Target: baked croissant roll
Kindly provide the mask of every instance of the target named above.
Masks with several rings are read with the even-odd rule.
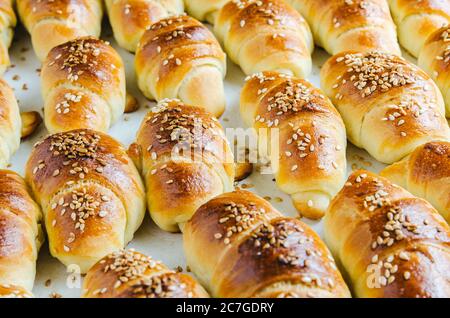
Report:
[[[52,49],[44,63],[41,73],[42,87],[42,93],[45,103],[45,124],[50,133],[66,131],[82,128],[106,132],[119,118],[124,112],[126,102],[126,90],[124,65],[120,56],[107,42],[89,37],[83,37],[64,43]]]
[[[190,15],[197,19],[201,21],[206,21],[214,25],[219,11],[229,0],[185,0],[186,10]]]
[[[447,24],[450,24],[450,0],[422,0],[418,1],[404,0],[388,0],[394,20],[397,25],[400,44],[411,54],[415,57],[418,57],[424,43],[433,32]]]
[[[449,78],[450,70],[450,26],[446,26],[438,30],[430,36],[421,49],[417,64],[430,75],[442,92],[446,106],[446,116],[450,118],[450,82]]]
[[[1,285],[0,283],[0,298],[32,298],[33,296],[31,293],[24,289],[19,287],[8,285]]]
[[[48,237],[51,254],[66,265],[77,264],[83,274],[100,259],[111,252],[121,249],[129,242],[140,225],[145,214],[145,190],[137,170],[121,145],[108,135],[90,130],[74,130],[72,131],[50,135],[35,145],[26,166],[26,178],[31,187],[35,197],[42,208]]]
[[[223,113],[225,106],[225,99],[223,79],[226,73],[226,56],[214,36],[204,25],[192,18],[184,15],[163,19],[153,24],[144,34],[139,43],[136,54],[135,65],[139,88],[147,98],[159,101],[165,98],[177,98],[188,104],[202,106],[218,118]]]
[[[146,183],[148,207],[152,218],[159,227],[166,231],[176,232],[183,228],[184,223],[188,221],[199,206],[217,195],[233,190],[234,174],[234,165],[233,156],[224,132],[219,122],[209,113],[198,107],[186,105],[177,100],[162,100],[144,119],[137,135],[137,142],[130,147],[130,154],[142,169],[141,173]]]
[[[274,72],[262,72],[249,77],[242,91],[240,107],[242,116],[247,125],[252,126],[258,133],[262,129],[278,129],[279,138],[272,141],[269,133],[259,133],[259,147],[277,147],[278,151],[270,152],[269,156],[275,169],[276,181],[281,190],[291,195],[294,205],[301,214],[307,217],[316,219],[322,217],[328,206],[330,200],[340,189],[344,184],[346,176],[346,136],[344,124],[340,116],[327,97],[307,81]]]
[[[84,281],[84,285],[83,298],[205,298],[209,296],[204,289],[190,276],[172,271],[162,263],[154,260],[150,257],[134,251],[133,249],[114,252],[106,256],[91,268],[88,272]]]
[[[54,47],[78,37],[89,36],[99,37],[101,30],[101,23],[103,12],[103,5],[101,0],[19,0],[17,3],[18,12],[22,22],[30,34],[34,50],[39,59],[43,61],[46,57],[49,51]]]
[[[14,29],[17,23],[16,16],[13,9],[13,0],[2,0],[0,3],[0,75],[4,73],[10,64],[9,52],[9,48],[13,39]]]
[[[446,220],[450,224],[450,142],[431,142],[424,145],[420,146],[412,153],[404,159],[384,169],[380,174],[396,184],[406,189],[415,195],[423,198],[430,202]]]
[[[450,297],[450,227],[431,205],[427,201],[415,197],[408,192],[385,179],[366,171],[356,171],[350,177],[344,188],[333,200],[325,217],[324,229],[326,241],[334,255],[340,262],[351,280],[354,294],[359,297],[396,298]]]
[[[445,117],[445,108],[442,96],[435,84],[427,74],[416,66],[397,56],[373,51],[368,53],[358,53],[348,52],[335,55],[326,62],[321,71],[321,81],[323,89],[341,114],[346,126],[349,140],[358,147],[366,149],[377,160],[386,163],[392,163],[401,159],[410,153],[419,145],[434,140],[448,140],[450,136],[450,130]]]
[[[186,226],[183,235],[185,252],[188,265],[213,296],[238,298],[305,297],[349,297],[350,294],[342,278],[328,249],[313,230],[297,219],[284,217],[267,202],[261,198],[247,191],[236,191],[216,197],[200,207]]]
[[[29,295],[33,287],[35,278],[36,268],[36,262],[39,250],[43,240],[43,234],[41,226],[42,216],[41,210],[31,197],[24,180],[14,172],[6,170],[0,170],[0,283],[0,298],[9,295]]]
[[[183,13],[184,9],[183,0],[106,0],[105,2],[110,22],[114,33],[114,37],[120,46],[131,52],[135,52],[137,46],[140,39],[145,31],[150,25],[167,16],[179,14]]]
[[[238,0],[230,1],[219,11],[214,29],[215,33],[222,42],[231,60],[240,66],[245,74],[249,75],[263,71],[278,71],[304,78],[310,74],[312,66],[311,56],[314,46],[310,29],[303,17],[290,6],[282,0]]]
[[[397,39],[396,27],[392,19],[387,1],[385,0],[288,0],[285,2],[289,3],[303,15],[311,27],[316,43],[332,55],[345,51],[352,50],[362,52],[377,50],[399,55],[401,55],[401,51]]]
[[[22,124],[18,105],[12,89],[7,83],[7,82],[0,78],[0,169],[5,168],[9,162],[9,160],[13,153],[19,148],[21,136],[21,130]]]

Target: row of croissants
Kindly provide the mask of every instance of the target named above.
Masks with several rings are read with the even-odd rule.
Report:
[[[106,0],[106,7],[117,43],[135,54],[135,67],[139,86],[146,97],[160,102],[145,116],[134,143],[127,150],[106,133],[127,109],[125,71],[121,57],[107,42],[99,40],[103,3],[98,0],[18,0],[15,5],[23,23],[30,33],[35,51],[43,63],[41,74],[46,126],[51,134],[35,145],[26,166],[25,180],[12,171],[0,171],[0,296],[31,297],[38,252],[46,232],[51,254],[66,265],[77,264],[85,277],[83,297],[240,297],[450,297],[450,227],[450,158],[450,129],[445,116],[450,116],[449,84],[450,56],[449,43],[450,1],[322,0],[185,0],[187,10],[193,17],[213,23],[213,33],[199,21],[185,14],[183,1]],[[270,154],[278,164],[274,172],[278,187],[291,196],[295,207],[304,217],[324,220],[326,245],[304,222],[284,216],[262,198],[243,190],[234,191],[235,169],[233,154],[217,117],[223,113],[225,105],[223,79],[226,73],[226,53],[248,76],[241,93],[240,108],[243,119],[250,128],[279,129],[279,140],[271,140],[265,133],[258,136],[261,145],[276,144],[279,151]],[[164,231],[182,231],[186,261],[197,279],[171,271],[165,265],[133,250],[123,250],[143,221],[147,207],[154,222]],[[0,83],[0,168],[4,168],[19,145],[22,129],[20,112],[13,91],[3,79]],[[381,162],[391,164],[378,175],[365,171],[355,171],[346,182],[346,138]],[[15,18],[12,1],[0,1],[1,64],[6,66]],[[311,71],[314,42],[333,55],[321,68],[321,90],[304,79]],[[418,58],[420,68],[401,57],[396,29],[402,46]]]

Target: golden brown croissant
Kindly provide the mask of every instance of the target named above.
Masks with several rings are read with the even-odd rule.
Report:
[[[126,101],[126,90],[124,65],[120,56],[108,43],[91,37],[83,37],[62,44],[52,49],[44,63],[41,74],[42,84],[42,92],[45,102],[45,124],[50,133],[65,131],[82,128],[106,132],[119,118],[124,112]]]
[[[199,206],[219,194],[233,190],[234,174],[234,165],[233,156],[220,123],[209,113],[198,107],[186,105],[177,100],[163,100],[145,117],[137,135],[137,142],[129,149],[138,148],[137,152],[128,151],[134,156],[138,166],[142,167],[142,175],[146,183],[148,207],[153,220],[162,230],[176,232],[188,221]]]
[[[7,295],[15,295],[19,296],[31,292],[34,284],[36,269],[36,262],[39,250],[43,240],[43,234],[41,226],[42,216],[41,211],[30,195],[24,180],[14,172],[6,170],[0,170],[0,284],[0,297]]]
[[[406,50],[417,58],[425,42],[433,32],[447,24],[450,24],[450,0],[422,0],[418,1],[404,0],[388,0],[395,23],[397,24],[400,43]]]
[[[0,78],[0,169],[5,168],[9,162],[11,156],[19,147],[21,135],[21,128],[22,126],[19,108],[13,90],[7,83],[7,82]]]
[[[314,46],[310,29],[303,17],[290,6],[281,0],[234,0],[227,3],[219,12],[214,29],[215,33],[222,42],[231,60],[240,66],[246,75],[264,71],[278,71],[303,78],[309,75],[312,66],[311,55]]]
[[[195,18],[201,21],[206,21],[212,24],[214,24],[218,14],[219,10],[230,0],[185,0],[186,9],[189,14]]]
[[[289,3],[303,15],[310,25],[315,38],[316,43],[332,55],[345,51],[351,50],[363,52],[377,50],[399,55],[401,55],[401,51],[397,39],[396,27],[392,19],[386,0],[285,0]]]
[[[356,171],[350,177],[344,188],[332,201],[325,217],[325,238],[332,252],[342,265],[351,280],[354,294],[359,297],[390,297],[394,298],[407,297],[443,297],[448,298],[450,294],[450,228],[432,206],[424,200],[415,197],[403,189],[391,183],[386,179],[366,171]]]
[[[382,176],[387,178],[394,183],[403,187],[415,195],[423,198],[430,202],[450,224],[450,142],[431,142],[424,145],[420,146],[412,153],[404,159],[384,169],[381,173]]]
[[[349,297],[350,293],[342,278],[328,249],[313,230],[297,219],[284,217],[265,200],[247,191],[237,191],[218,196],[200,207],[185,227],[183,235],[185,252],[188,265],[214,297],[237,297],[241,298],[256,297],[260,298],[277,297]]]
[[[84,281],[84,285],[83,298],[205,298],[209,296],[204,289],[191,277],[187,275],[175,272],[167,268],[163,263],[154,260],[150,257],[131,250],[123,250],[109,254],[92,267],[88,272]]]
[[[320,90],[315,88],[307,81],[274,72],[262,72],[249,77],[241,93],[241,114],[247,124],[257,130],[264,129],[279,129],[279,138],[271,143],[269,147],[273,148],[273,143],[279,142],[278,151],[270,154],[272,163],[279,168],[275,172],[278,186],[285,192],[291,195],[295,206],[302,215],[312,218],[318,218],[322,217],[328,206],[329,201],[339,190],[345,182],[346,170],[346,137],[344,124],[340,116],[331,103]],[[270,133],[261,133],[259,137],[259,143],[262,147],[267,144]]]
[[[344,52],[329,59],[322,68],[321,73],[322,88],[332,101],[341,114],[346,126],[349,140],[357,146],[365,149],[379,161],[386,163],[392,163],[404,157],[410,153],[419,145],[434,140],[450,140],[450,130],[445,117],[445,108],[441,93],[435,84],[425,72],[398,56],[377,52],[362,53]]]
[[[187,16],[177,16],[163,19],[152,25],[144,34],[139,43],[136,55],[135,65],[139,87],[146,97],[159,101],[165,98],[178,98],[187,104],[198,105],[203,107],[218,117],[223,113],[225,106],[223,79],[226,73],[226,57],[219,44],[213,35],[206,27],[196,20]]]
[[[15,27],[17,23],[16,16],[13,9],[13,0],[2,0],[0,3],[0,75],[4,73],[6,69],[10,64],[9,52],[8,51],[12,41]]]
[[[140,225],[145,214],[145,190],[137,170],[121,145],[108,135],[90,130],[75,130],[67,132],[51,135],[36,144],[26,165],[26,178],[31,187],[35,197],[42,207],[50,248],[51,254],[66,265],[74,264],[80,266],[80,270],[83,274],[100,259],[109,253],[121,249],[129,242]]]
[[[449,77],[450,73],[450,26],[446,26],[438,30],[430,36],[421,49],[418,61],[418,65],[429,74],[432,79],[436,82],[442,93],[446,104],[446,113],[447,117],[450,117],[450,81]]]
[[[48,53],[53,47],[74,39],[78,37],[89,36],[100,37],[101,23],[103,12],[103,6],[102,1],[98,0],[21,0],[17,2],[17,7],[20,18],[30,34],[34,49],[36,54],[41,61],[45,59]]]
[[[167,16],[179,14],[183,13],[184,9],[184,5],[182,0],[105,0],[109,18],[114,34],[116,40],[120,46],[131,52],[135,52],[137,46],[140,39],[145,31],[150,25]]]
[[[0,283],[0,298],[32,298],[33,296],[31,293],[24,289],[19,287],[8,285],[1,285]]]

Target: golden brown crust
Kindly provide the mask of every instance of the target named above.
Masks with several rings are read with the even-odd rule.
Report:
[[[340,116],[331,103],[320,90],[314,87],[307,81],[273,72],[264,72],[255,74],[249,78],[241,93],[241,113],[248,125],[256,129],[279,129],[279,153],[271,153],[271,161],[277,164],[278,168],[275,172],[278,186],[284,191],[291,195],[299,212],[308,217],[321,218],[327,207],[327,203],[342,186],[345,180],[346,163],[345,154],[346,145],[345,128]],[[260,138],[261,145],[265,145],[264,134]]]
[[[426,201],[416,198],[402,188],[392,184],[388,180],[366,171],[356,171],[350,177],[345,187],[333,200],[325,220],[325,235],[333,254],[338,257],[352,281],[355,294],[360,297],[448,297],[450,290],[450,278],[448,274],[450,255],[450,228],[436,211]]]
[[[312,29],[317,44],[323,47],[331,54],[336,54],[344,51],[353,50],[362,52],[367,51],[378,50],[394,54],[401,55],[400,47],[397,42],[396,28],[389,11],[388,3],[384,0],[354,0],[350,1],[334,0],[288,0],[288,2],[302,14],[308,21]]]
[[[0,284],[11,284],[25,289],[31,291],[34,281],[37,255],[43,239],[43,236],[41,227],[42,215],[41,211],[30,195],[24,180],[14,172],[6,170],[0,170],[0,183],[2,186],[0,189]]]
[[[31,293],[20,287],[9,285],[1,285],[0,283],[0,298],[32,298],[33,296]]]
[[[194,279],[187,275],[178,273],[168,269],[165,265],[133,250],[122,250],[106,256],[92,267],[87,274],[84,283],[83,298],[204,298],[209,296],[204,290]]]
[[[449,223],[450,217],[449,211],[450,205],[450,189],[449,185],[450,175],[450,142],[430,142],[419,147],[410,155],[403,160],[395,164],[384,169],[381,173],[381,175],[402,186],[415,195],[422,197],[429,201]]]
[[[50,132],[58,132],[81,128],[92,129],[106,132],[110,127],[124,112],[126,96],[124,65],[120,56],[107,42],[90,37],[83,37],[62,44],[52,49],[44,63],[41,74],[42,82],[42,90],[45,101],[46,125]]]
[[[89,36],[99,37],[100,33],[102,14],[102,2],[98,0],[61,0],[57,1],[51,0],[22,0],[17,2],[18,11],[22,21],[31,35],[34,49],[36,53],[41,61],[45,59],[49,51],[54,47],[63,43],[74,39],[78,37]]]
[[[218,117],[224,110],[223,78],[226,72],[226,57],[219,44],[211,32],[206,27],[196,20],[186,15],[180,15],[163,19],[151,25],[140,40],[136,54],[135,66],[138,78],[139,87],[148,98],[153,98],[159,101],[165,98],[178,98],[189,104],[199,105],[204,107]],[[195,76],[204,69],[208,70],[203,75]],[[210,78],[210,83],[205,78]]]
[[[146,29],[152,24],[161,19],[171,15],[183,13],[184,4],[182,0],[106,0],[105,2],[108,12],[109,20],[113,29],[115,38],[120,46],[132,52],[135,51],[139,41]]]
[[[26,167],[26,176],[36,197],[43,208],[52,254],[66,264],[70,260],[81,266],[84,272],[100,258],[108,253],[121,248],[132,239],[134,233],[141,223],[145,212],[144,193],[142,182],[135,167],[123,148],[117,141],[102,133],[89,130],[76,130],[52,135],[39,142],[33,150]]]
[[[378,52],[362,53],[344,52],[329,59],[321,70],[322,87],[333,103],[340,112],[346,125],[349,139],[356,145],[365,149],[378,160],[387,163],[392,163],[406,156],[417,146],[431,140],[445,140],[450,138],[450,132],[445,117],[445,110],[442,96],[434,83],[426,73],[400,57]]]
[[[436,83],[442,92],[446,105],[446,113],[447,117],[450,117],[450,94],[449,90],[450,86],[449,76],[448,76],[450,69],[450,51],[449,47],[450,37],[450,26],[446,26],[441,28],[429,36],[420,52],[418,60],[418,65],[425,70]]]
[[[11,44],[15,27],[17,23],[17,19],[13,9],[13,0],[4,0],[0,2],[0,31],[2,35],[0,42],[0,74],[3,74],[6,70],[6,69],[10,64],[10,60],[8,50]]]
[[[19,148],[21,132],[21,121],[19,107],[13,91],[6,81],[0,78],[0,169],[5,168],[9,162],[10,158],[15,151]]]
[[[222,42],[230,58],[243,69],[247,75],[266,70],[274,71],[279,70],[295,76],[305,77],[311,72],[311,53],[313,49],[312,37],[309,27],[301,15],[283,1],[279,0],[234,0],[223,6],[218,15],[215,26],[215,32]]]
[[[349,291],[336,268],[330,253],[314,232],[297,219],[285,218],[266,201],[249,192],[240,190],[231,193],[227,193],[213,199],[199,208],[193,217],[187,224],[184,231],[185,252],[189,266],[209,289],[214,297],[277,297],[287,293],[300,297],[349,297]]]
[[[164,100],[145,117],[137,136],[137,142],[142,152],[142,173],[147,183],[147,196],[150,212],[156,223],[165,230],[177,231],[179,225],[187,221],[199,206],[211,198],[233,188],[234,174],[234,164],[232,154],[220,123],[212,115],[201,108],[183,104],[176,100]]]
[[[389,0],[391,11],[398,29],[400,44],[414,56],[418,57],[425,42],[430,35],[438,29],[445,25],[450,23],[450,1],[446,0],[423,0],[419,1],[401,0]],[[412,34],[411,30],[415,30]]]

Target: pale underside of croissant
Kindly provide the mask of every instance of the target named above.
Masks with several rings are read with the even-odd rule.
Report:
[[[21,118],[18,104],[13,91],[9,85],[2,79],[0,79],[0,169],[5,168],[9,162],[12,155],[19,147],[21,135]]]
[[[274,72],[262,72],[249,77],[241,93],[241,114],[248,125],[254,128],[259,135],[259,147],[267,147],[277,181],[278,186],[285,192],[291,195],[295,206],[302,215],[316,219],[322,217],[328,206],[329,201],[339,190],[345,182],[346,166],[346,143],[345,126],[340,116],[331,103],[320,90],[315,88],[307,81]],[[271,141],[272,134],[260,129],[277,130],[279,137]]]
[[[218,36],[231,60],[240,66],[246,75],[250,75],[257,72],[266,71],[278,71],[303,78],[309,75],[312,67],[311,56],[314,46],[309,26],[300,14],[282,0],[239,0],[237,1],[230,1],[219,11],[214,28],[214,32]]]
[[[35,145],[26,167],[26,178],[37,200],[42,207],[50,248],[51,254],[66,265],[74,264],[79,266],[81,273],[85,272],[101,258],[109,253],[123,248],[133,237],[134,233],[140,225],[145,214],[145,190],[137,170],[121,145],[110,137],[102,133],[89,130],[75,130],[49,136]]]
[[[196,20],[187,16],[177,16],[163,19],[152,25],[144,34],[140,41],[136,54],[135,65],[139,87],[146,97],[159,101],[165,98],[177,98],[188,104],[202,106],[217,117],[223,113],[225,106],[225,99],[223,79],[226,73],[226,57],[219,44],[211,32],[206,27]]]
[[[417,146],[433,140],[450,140],[450,130],[445,117],[445,107],[442,96],[436,85],[426,73],[411,63],[397,56],[373,51],[366,53],[345,52],[334,56],[327,61],[321,71],[322,88],[332,101],[341,114],[347,129],[348,138],[355,145],[365,149],[379,161],[386,163],[392,163],[403,158],[414,150]]]
[[[107,255],[89,270],[84,281],[83,298],[205,298],[209,296],[204,289],[191,277],[185,274],[178,273],[168,268],[161,262],[133,250],[123,250]]]
[[[424,44],[431,34],[445,25],[450,24],[450,0],[422,0],[418,1],[404,0],[388,0],[394,20],[397,25],[400,44],[411,54],[415,57],[418,57]]]
[[[234,165],[233,156],[220,123],[209,113],[198,107],[186,105],[176,100],[164,100],[146,116],[138,132],[136,144],[138,149],[135,160],[142,169],[142,175],[146,183],[148,208],[153,219],[159,227],[167,231],[179,231],[200,205],[219,194],[233,190],[234,174]]]
[[[33,287],[36,270],[36,262],[39,250],[43,240],[43,234],[41,226],[42,216],[41,211],[30,195],[24,180],[14,172],[5,170],[0,170],[0,281],[0,297],[15,297],[28,296]]]
[[[384,169],[380,174],[391,181],[403,187],[415,195],[423,198],[430,202],[450,224],[450,142],[430,142],[417,148],[414,152],[404,159]]]
[[[89,36],[99,37],[101,30],[101,23],[103,12],[103,5],[101,0],[21,0],[17,2],[18,12],[22,22],[30,34],[34,49],[36,54],[41,61],[45,59],[48,53],[53,47],[74,39],[78,37]]]
[[[329,247],[342,266],[350,280],[354,293],[357,297],[396,298],[450,297],[450,228],[445,221],[427,201],[415,197],[405,190],[383,178],[366,171],[355,171],[341,191],[333,200],[325,218],[325,237]]]
[[[363,52],[378,50],[398,55],[402,55],[397,40],[396,27],[392,19],[386,0],[353,0],[349,1],[339,0],[286,0],[303,15],[311,27],[316,43],[332,55],[345,51],[351,50]]]
[[[297,219],[284,217],[265,200],[247,191],[236,191],[216,197],[199,208],[193,217],[187,224],[183,233],[184,247],[188,265],[214,297],[236,297],[240,298],[257,297],[263,298],[276,297],[350,297],[349,292],[327,248],[314,231]]]
[[[442,93],[446,104],[446,116],[450,117],[450,26],[446,26],[439,29],[429,37],[421,49],[418,61],[418,65],[429,74],[432,79],[436,82]]]
[[[140,39],[147,28],[152,24],[163,18],[173,15],[183,14],[184,8],[183,0],[106,0],[105,2],[109,18],[114,34],[115,38],[120,46],[131,52],[135,52],[137,46]]]
[[[219,11],[229,0],[185,0],[186,10],[190,15],[197,19],[201,21],[206,21],[214,25]]]
[[[15,27],[17,22],[16,16],[13,9],[13,0],[4,0],[0,2],[0,75],[4,73],[6,69],[10,64],[9,52],[8,51],[12,41]]]
[[[126,89],[124,64],[119,54],[106,42],[90,37],[82,37],[62,44],[52,49],[44,62],[41,74],[42,86],[42,92],[45,102],[45,124],[50,133],[59,132],[82,128],[106,132],[120,117],[124,112],[126,101]]]

